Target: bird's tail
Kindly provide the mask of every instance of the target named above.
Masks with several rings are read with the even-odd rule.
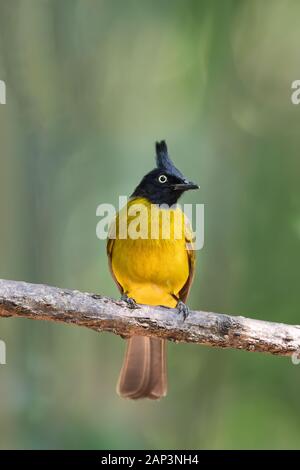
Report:
[[[127,348],[117,387],[117,391],[119,395],[125,398],[138,399],[143,398],[158,399],[165,396],[167,392],[166,350],[166,341],[158,338],[152,338],[141,336],[135,336],[127,340]]]

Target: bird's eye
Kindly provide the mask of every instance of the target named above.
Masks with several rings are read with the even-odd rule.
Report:
[[[168,179],[166,175],[163,174],[159,176],[158,181],[161,183],[166,183]]]

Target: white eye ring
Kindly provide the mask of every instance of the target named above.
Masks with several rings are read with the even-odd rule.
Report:
[[[163,174],[159,176],[158,181],[161,183],[166,183],[168,179],[166,175]]]

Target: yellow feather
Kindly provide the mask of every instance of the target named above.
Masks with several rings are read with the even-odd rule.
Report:
[[[190,277],[190,265],[189,254],[186,247],[186,235],[187,227],[184,215],[181,209],[162,209],[143,198],[134,198],[119,213],[111,227],[111,234],[116,231],[116,239],[109,241],[108,250],[111,261],[111,268],[116,280],[126,294],[138,303],[154,305],[162,305],[175,308],[180,290],[184,287]],[[130,229],[131,225],[137,231],[148,232],[148,239],[135,239],[127,238],[123,240],[120,236],[120,230]],[[141,210],[147,210],[146,222],[135,223],[136,219],[134,212],[138,204]],[[170,216],[170,224],[167,220]],[[153,234],[157,238],[153,240]]]

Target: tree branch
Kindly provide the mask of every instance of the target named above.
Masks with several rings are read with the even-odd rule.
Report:
[[[123,301],[116,301],[103,296],[71,290],[61,289],[44,285],[38,285],[15,281],[0,280],[0,317],[19,317],[31,319],[52,321],[83,326],[98,331],[105,331],[112,332],[123,337],[134,335],[142,335],[160,337],[173,341],[203,344],[216,347],[241,349],[250,351],[265,352],[280,355],[290,355],[300,351],[300,326],[295,326],[252,319],[243,317],[200,311],[192,311],[185,322],[176,310],[143,305],[136,309],[129,309]]]

